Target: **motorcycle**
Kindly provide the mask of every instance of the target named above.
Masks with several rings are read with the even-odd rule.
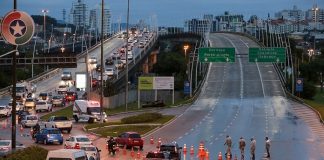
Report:
[[[111,155],[111,154],[114,155],[116,154],[117,148],[117,144],[113,139],[112,141],[108,141],[107,143],[108,149],[108,154]]]

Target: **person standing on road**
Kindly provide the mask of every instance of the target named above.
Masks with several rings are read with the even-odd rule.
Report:
[[[270,147],[271,143],[270,145],[270,139],[267,137],[265,137],[265,146],[267,154],[267,158],[270,158]]]
[[[228,135],[227,134],[224,145],[227,145],[226,155],[231,155],[231,151],[232,141],[230,136]]]
[[[245,140],[243,137],[240,137],[239,142],[239,148],[241,152],[241,159],[244,159],[244,149],[246,145]]]
[[[250,150],[251,156],[251,160],[255,160],[255,154],[256,144],[256,140],[253,138],[251,138]]]

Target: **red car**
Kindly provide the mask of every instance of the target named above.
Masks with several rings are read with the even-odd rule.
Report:
[[[68,101],[75,101],[77,99],[77,95],[76,92],[67,91],[65,96],[65,100]]]
[[[135,146],[139,146],[139,147],[142,151],[143,147],[143,143],[144,144],[143,140],[140,135],[139,133],[135,132],[125,132],[121,134],[116,138],[117,145],[127,146],[126,147],[126,148],[130,148]]]

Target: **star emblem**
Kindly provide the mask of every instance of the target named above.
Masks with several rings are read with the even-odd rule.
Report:
[[[15,20],[11,23],[10,28],[10,32],[13,36],[18,37],[20,37],[24,35],[26,31],[26,27],[24,22],[20,20]]]

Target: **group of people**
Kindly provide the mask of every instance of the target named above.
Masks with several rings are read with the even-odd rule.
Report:
[[[226,152],[226,156],[232,156],[231,150],[232,146],[232,140],[230,136],[228,135],[227,134],[224,145],[228,146],[227,147]],[[256,141],[254,138],[251,138],[250,147],[251,160],[255,160]],[[239,147],[241,155],[241,159],[244,159],[244,152],[246,144],[245,139],[242,137],[240,137],[239,142]],[[265,148],[267,153],[266,157],[269,158],[270,158],[270,148],[271,144],[270,143],[270,139],[267,137],[265,137]]]

